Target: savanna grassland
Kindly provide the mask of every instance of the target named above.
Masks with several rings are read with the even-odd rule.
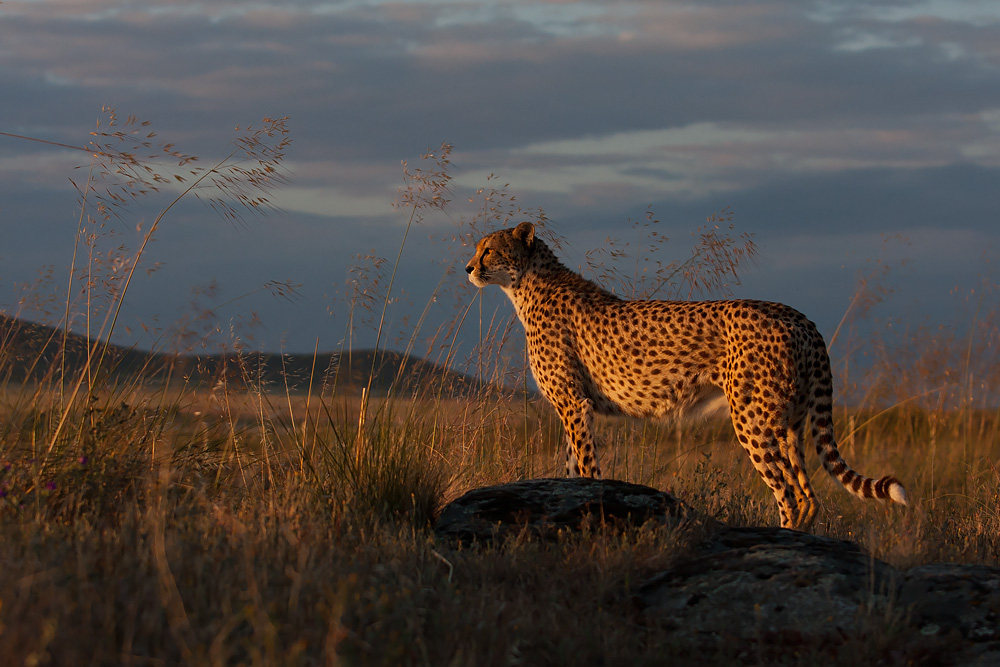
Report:
[[[701,656],[673,643],[660,621],[637,614],[630,596],[637,584],[684,554],[692,538],[682,529],[577,535],[542,544],[523,538],[490,548],[461,548],[435,541],[431,527],[441,505],[475,486],[561,473],[561,429],[552,411],[531,392],[509,312],[484,317],[467,282],[444,267],[440,290],[457,289],[455,321],[427,335],[417,323],[399,346],[478,379],[459,388],[443,374],[414,386],[403,382],[406,371],[371,358],[370,371],[338,383],[343,364],[266,380],[257,359],[234,343],[223,364],[195,373],[170,363],[178,349],[135,361],[109,343],[131,283],[155,263],[148,246],[178,200],[195,195],[230,219],[268,209],[268,189],[280,185],[288,132],[285,118],[240,131],[231,154],[204,170],[171,146],[154,143],[143,124],[111,114],[87,150],[93,161],[83,193],[76,245],[65,292],[34,292],[2,321],[0,337],[0,657],[8,665],[215,665],[416,664],[421,665],[670,664],[671,660],[724,664],[754,661],[737,642]],[[860,502],[839,488],[807,453],[822,508],[812,531],[857,542],[874,556],[902,568],[942,561],[1000,565],[1000,373],[996,358],[1000,311],[982,306],[959,337],[922,329],[904,339],[876,335],[862,342],[870,355],[864,367],[834,355],[843,404],[836,413],[841,450],[852,465],[869,475],[893,474],[905,482],[915,502],[909,509]],[[668,490],[701,511],[734,525],[777,525],[774,501],[742,453],[727,422],[669,423],[600,419],[604,475]],[[754,255],[752,239],[733,234],[725,212],[699,231],[687,261],[621,271],[614,246],[588,257],[590,275],[630,296],[720,295]],[[803,647],[787,663],[920,664],[921,656],[906,652],[890,615],[870,619],[871,630],[815,654]],[[349,327],[371,326],[381,351],[396,267],[383,261],[357,271],[343,292]],[[398,204],[412,225],[449,203],[449,147],[445,145],[409,169]],[[487,187],[472,196],[475,210],[447,242],[459,244],[519,218],[545,223],[540,211],[521,211],[504,189]],[[140,206],[149,192],[166,198],[135,248],[125,249],[102,231]],[[879,290],[864,280],[838,334],[842,342]],[[463,356],[454,343],[463,325],[480,331],[480,346]],[[665,242],[651,216],[636,227],[648,231],[650,256]],[[25,346],[23,315],[53,325],[29,330],[47,339]],[[294,294],[294,284],[266,283],[278,299]],[[168,337],[192,347],[192,327]]]

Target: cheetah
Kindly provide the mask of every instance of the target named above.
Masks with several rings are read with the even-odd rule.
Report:
[[[722,401],[728,410],[739,442],[776,499],[783,528],[807,530],[815,518],[819,505],[805,469],[803,442],[807,416],[815,448],[826,471],[857,497],[887,499],[907,505],[907,490],[890,475],[876,480],[858,474],[844,461],[836,445],[832,421],[832,375],[826,345],[815,325],[798,311],[778,303],[748,300],[686,302],[623,300],[565,267],[536,233],[530,221],[482,237],[465,269],[471,282],[479,288],[497,284],[511,300],[525,331],[530,367],[541,392],[557,411],[566,435],[566,472],[568,476],[601,477],[593,425],[594,413],[659,418]]]

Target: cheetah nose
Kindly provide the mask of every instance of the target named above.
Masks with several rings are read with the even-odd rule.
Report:
[[[468,264],[465,268],[467,274],[471,274],[474,270],[474,266],[472,264]]]

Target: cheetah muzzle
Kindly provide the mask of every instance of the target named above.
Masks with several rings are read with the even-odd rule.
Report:
[[[812,524],[819,506],[805,470],[803,442],[807,417],[816,450],[826,471],[857,497],[887,499],[907,505],[907,492],[899,481],[889,476],[876,480],[858,474],[844,461],[836,445],[832,421],[832,376],[825,342],[813,323],[796,310],[782,304],[747,300],[692,302],[622,300],[566,268],[536,234],[533,224],[524,221],[515,228],[498,231],[482,238],[465,270],[475,286],[499,285],[511,300],[524,327],[531,369],[540,389],[559,414],[566,436],[566,463],[568,476],[600,477],[600,470],[593,426],[593,414],[622,414],[638,417],[665,417],[724,394],[737,438],[777,501],[783,528],[806,529]]]

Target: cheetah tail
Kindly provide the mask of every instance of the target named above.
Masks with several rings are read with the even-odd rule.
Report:
[[[843,485],[847,491],[862,499],[876,498],[889,500],[905,506],[909,504],[908,493],[899,480],[891,476],[884,476],[876,480],[862,475],[853,470],[842,457],[833,436],[832,423],[829,415],[822,417],[814,414],[812,418],[813,428],[813,437],[817,452],[826,471]]]

